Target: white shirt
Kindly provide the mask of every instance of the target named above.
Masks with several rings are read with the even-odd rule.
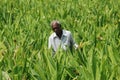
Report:
[[[68,48],[66,47],[70,47],[74,46],[76,49],[78,46],[73,39],[70,31],[64,30],[63,31],[63,35],[62,33],[61,39],[57,36],[55,32],[50,35],[48,44],[48,48],[49,48],[53,47],[51,48],[55,51],[57,51],[58,48],[61,48],[65,50]]]

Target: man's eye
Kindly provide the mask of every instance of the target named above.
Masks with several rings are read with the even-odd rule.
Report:
[[[53,29],[53,30],[58,29],[60,28],[58,27],[54,28]]]

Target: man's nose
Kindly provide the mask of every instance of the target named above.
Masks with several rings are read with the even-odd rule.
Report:
[[[54,29],[55,32],[59,30],[58,29]]]

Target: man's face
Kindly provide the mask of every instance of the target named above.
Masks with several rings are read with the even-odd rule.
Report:
[[[59,34],[61,31],[62,30],[59,24],[55,23],[52,25],[52,30],[57,34]]]

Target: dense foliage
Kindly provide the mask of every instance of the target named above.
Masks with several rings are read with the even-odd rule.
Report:
[[[0,80],[57,80],[120,80],[120,9],[120,0],[0,0]],[[79,49],[72,52],[59,50],[53,58],[51,55],[51,50],[48,50],[47,44],[48,42],[48,38],[52,32],[50,26],[50,22],[53,20],[59,20],[61,23],[63,28],[67,29],[71,31],[75,40],[79,45]]]

